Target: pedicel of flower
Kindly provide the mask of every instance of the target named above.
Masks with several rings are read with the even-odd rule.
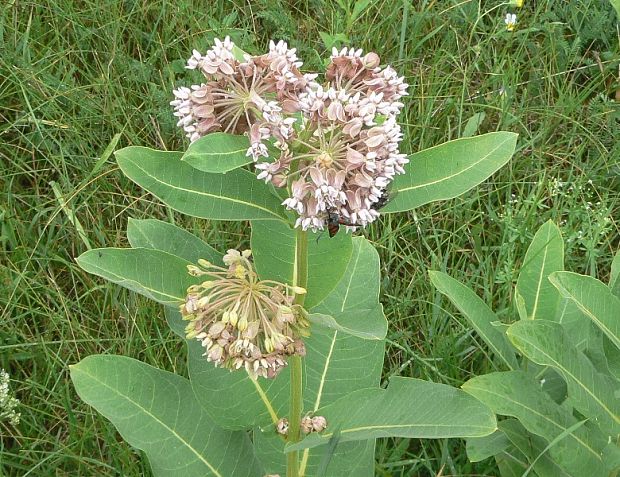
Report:
[[[198,339],[205,350],[203,355],[216,365],[232,369],[245,369],[254,380],[258,377],[273,378],[286,366],[288,357],[294,355],[305,356],[305,349],[302,338],[308,335],[309,324],[306,311],[299,305],[293,303],[295,295],[305,293],[305,289],[269,280],[259,280],[252,263],[250,250],[238,251],[231,248],[222,259],[226,267],[217,266],[205,260],[200,260],[197,265],[188,266],[188,272],[194,276],[206,278],[203,283],[191,286],[188,290],[185,302],[180,307],[183,319],[189,321],[186,330],[187,339]]]

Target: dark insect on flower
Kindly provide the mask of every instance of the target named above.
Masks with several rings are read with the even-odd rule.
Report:
[[[336,212],[331,209],[328,213],[327,222],[327,226],[330,238],[334,237],[338,232],[340,227],[341,221],[341,216]]]
[[[378,211],[379,210],[386,206],[396,195],[396,193],[386,189],[387,190],[383,190],[381,195],[378,199],[371,207],[371,209]]]
[[[360,224],[354,223],[342,216],[334,209],[329,209],[326,222],[330,238],[333,238],[338,232],[341,225],[352,227],[363,226]],[[383,190],[377,201],[371,205],[370,210],[378,211],[387,205],[393,198],[396,194],[387,190]]]

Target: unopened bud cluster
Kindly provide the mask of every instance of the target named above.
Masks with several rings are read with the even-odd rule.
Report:
[[[404,106],[400,99],[406,95],[408,86],[391,66],[380,67],[380,57],[374,52],[363,54],[362,50],[352,48],[334,49],[322,79],[316,73],[304,74],[299,71],[302,66],[294,48],[290,50],[285,42],[270,42],[269,52],[259,56],[242,55],[227,36],[224,41],[216,40],[214,46],[204,55],[194,50],[186,68],[202,71],[206,82],[174,90],[175,98],[172,102],[178,122],[192,142],[214,131],[248,135],[249,141],[247,155],[253,158],[258,178],[279,187],[289,187],[290,195],[282,204],[299,215],[295,226],[316,231],[324,228],[331,214],[342,216],[345,224],[365,226],[379,216],[380,200],[395,175],[404,173],[404,165],[410,161],[399,150],[402,133],[396,119]]]
[[[14,397],[11,393],[9,386],[10,379],[8,374],[4,369],[0,369],[0,421],[7,419],[12,426],[19,424],[21,414],[15,411],[19,405],[20,401]]]
[[[314,432],[321,432],[327,428],[327,422],[324,416],[319,416],[306,416],[302,418],[300,425],[300,429],[304,434],[308,434]],[[289,426],[289,422],[287,418],[282,418],[277,421],[276,426],[276,432],[281,435],[285,436],[288,435]]]
[[[294,295],[306,293],[304,289],[269,280],[259,280],[251,261],[251,251],[228,250],[224,258],[224,268],[200,259],[197,266],[188,266],[189,274],[206,279],[201,283],[190,287],[185,301],[180,308],[183,318],[191,323],[186,326],[187,339],[199,339],[205,351],[204,356],[216,365],[232,369],[244,369],[254,378],[258,377],[273,378],[286,366],[288,356],[306,354],[302,338],[308,334],[307,312],[299,305],[293,304]]]

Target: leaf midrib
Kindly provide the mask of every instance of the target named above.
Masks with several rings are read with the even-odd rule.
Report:
[[[469,385],[463,387],[465,390],[469,389],[481,391],[509,402],[521,408],[526,410],[548,422],[563,432],[567,430],[565,427],[536,410],[510,398],[507,394],[502,394],[494,392],[492,390],[485,388],[480,388]],[[570,432],[570,436],[591,453],[600,461],[602,460],[598,452],[594,449],[593,449],[578,437],[578,436]],[[503,414],[510,415],[518,419],[518,416],[507,413],[498,413],[499,414]]]
[[[522,339],[543,356],[547,358],[551,366],[557,367],[560,371],[564,373],[577,383],[578,386],[584,390],[587,394],[591,396],[594,400],[616,423],[620,423],[620,419],[613,411],[608,408],[606,404],[599,399],[597,395],[596,395],[571,372],[564,366],[547,353],[541,348],[535,345],[532,341],[528,341],[524,336],[521,336]],[[537,364],[548,365],[547,363],[539,363]]]
[[[483,156],[477,161],[472,163],[463,169],[454,174],[432,181],[412,186],[397,190],[398,193],[414,190],[420,188],[427,187],[439,183],[450,180],[461,175],[465,173],[485,160],[496,151],[502,147],[503,147],[506,142],[513,138],[507,138],[496,146],[496,147]]]
[[[130,163],[151,179],[160,184],[171,189],[207,197],[213,198],[218,200],[234,202],[260,210],[264,211],[275,217],[279,220],[283,220],[283,217],[271,210],[251,202],[247,202],[227,196],[220,196],[206,192],[193,189],[188,189],[165,182],[154,176],[149,173],[135,162],[130,159],[125,159]],[[158,194],[151,193],[159,198]]]
[[[93,380],[114,393],[136,407],[154,420],[167,430],[174,436],[201,461],[203,462],[216,477],[223,477],[206,459],[173,429],[150,412],[145,408],[135,401],[131,399],[126,395],[122,394],[114,388],[110,386],[93,375],[83,370],[76,366],[74,370],[82,373],[88,376]]]

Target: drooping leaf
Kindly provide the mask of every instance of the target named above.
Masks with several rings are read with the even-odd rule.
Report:
[[[253,451],[252,445],[245,433],[227,431],[217,427],[194,398],[188,380],[177,375],[157,369],[128,357],[104,355],[86,357],[79,364],[71,366],[71,378],[80,397],[111,421],[128,443],[146,453],[154,475],[160,477],[175,477],[181,475],[188,477],[262,477],[264,473]]]
[[[529,473],[540,477],[580,477],[576,474],[567,472],[551,459],[548,452],[548,445],[543,438],[530,433],[515,419],[505,419],[499,422],[498,427],[503,434],[521,453],[527,457],[529,463],[527,469],[534,470],[535,474]],[[519,475],[522,477],[526,469]]]
[[[528,431],[545,438],[547,442],[551,442],[578,422],[570,412],[553,401],[533,378],[520,371],[508,371],[489,374],[475,377],[465,383],[462,388],[486,404],[497,414],[517,418]],[[602,454],[608,440],[596,429],[583,425],[549,449],[550,456],[567,472],[574,472],[578,475],[604,475],[605,463]]]
[[[466,450],[468,459],[472,462],[478,462],[496,455],[508,449],[511,444],[510,440],[506,436],[502,431],[498,429],[490,435],[479,437],[468,438],[466,442]]]
[[[556,272],[550,276],[551,282],[564,296],[574,301],[584,314],[607,335],[607,336],[620,350],[620,298],[616,297],[606,285],[595,278],[570,272]]]
[[[129,242],[133,248],[149,248],[163,251],[182,258],[194,264],[200,259],[205,259],[219,265],[222,263],[222,254],[193,234],[172,224],[158,220],[152,219],[136,220],[138,219],[129,219],[127,231],[127,235]]]
[[[410,163],[405,167],[406,174],[396,176],[393,184],[394,198],[381,210],[386,213],[410,210],[430,202],[457,197],[485,180],[509,161],[515,150],[517,134],[509,132],[495,132],[473,137],[457,139],[416,153],[410,156]]]
[[[486,305],[482,299],[466,286],[444,273],[436,271],[429,271],[431,281],[438,290],[449,298],[452,302],[467,319],[476,331],[498,357],[503,361],[504,365],[510,369],[518,369],[519,366],[513,350],[504,333],[492,324],[499,320],[495,313]]]
[[[243,166],[252,162],[251,156],[247,156],[246,153],[250,144],[247,136],[229,134],[221,132],[214,132],[206,135],[192,143],[180,159],[198,170],[209,173],[224,173]]]
[[[82,269],[136,292],[165,305],[176,306],[185,299],[187,288],[199,281],[195,278],[189,275],[186,268],[189,262],[177,256],[158,250],[143,248],[124,249],[120,248],[103,248],[88,251],[79,256],[76,260]]]
[[[508,329],[507,334],[512,343],[526,356],[537,364],[550,366],[557,370],[567,382],[568,392],[571,402],[581,413],[599,426],[603,431],[612,435],[620,434],[620,400],[616,394],[620,387],[618,382],[609,377],[599,373],[585,355],[571,346],[572,342],[566,334],[561,325],[553,322],[538,320],[534,321],[522,321],[515,323]]]
[[[253,174],[243,169],[236,169],[225,174],[211,174],[196,170],[188,164],[180,160],[182,153],[178,152],[159,151],[143,147],[133,146],[115,152],[119,166],[126,176],[177,211],[196,217],[221,220],[286,220],[281,202],[269,189],[267,185],[257,180]]]
[[[353,241],[353,251],[347,268],[340,281],[332,291],[320,303],[309,309],[311,315],[310,319],[315,323],[345,332],[366,339],[384,339],[387,332],[387,321],[384,315],[382,306],[379,302],[380,274],[379,256],[374,247],[364,237],[355,237]]]
[[[564,258],[564,248],[561,233],[558,227],[550,220],[545,223],[536,233],[526,253],[519,275],[516,288],[517,292],[523,297],[528,318],[553,320],[556,315],[556,309],[561,296],[548,280],[548,276],[553,272],[563,270]]]
[[[527,462],[526,458],[517,448],[512,447],[506,451],[496,456],[496,461],[499,471],[501,477],[522,477],[524,472],[527,467]]]
[[[298,444],[286,447],[291,450],[314,447],[326,443],[333,434],[333,429],[339,430],[341,442],[384,437],[435,438],[485,436],[494,432],[497,427],[495,416],[488,407],[459,389],[445,385],[412,378],[393,377],[387,389],[372,388],[356,391],[333,403],[319,409],[316,414],[326,418],[330,428],[319,434],[312,434]]]
[[[339,234],[331,239],[326,235],[318,241],[314,239],[313,235],[308,235],[308,273],[307,294],[305,300],[305,306],[308,310],[326,297],[334,288],[343,276],[350,260],[353,247],[350,235],[346,234]],[[251,244],[257,270],[262,279],[270,279],[292,284],[294,279],[294,270],[296,234],[294,229],[283,223],[272,221],[253,221]]]

